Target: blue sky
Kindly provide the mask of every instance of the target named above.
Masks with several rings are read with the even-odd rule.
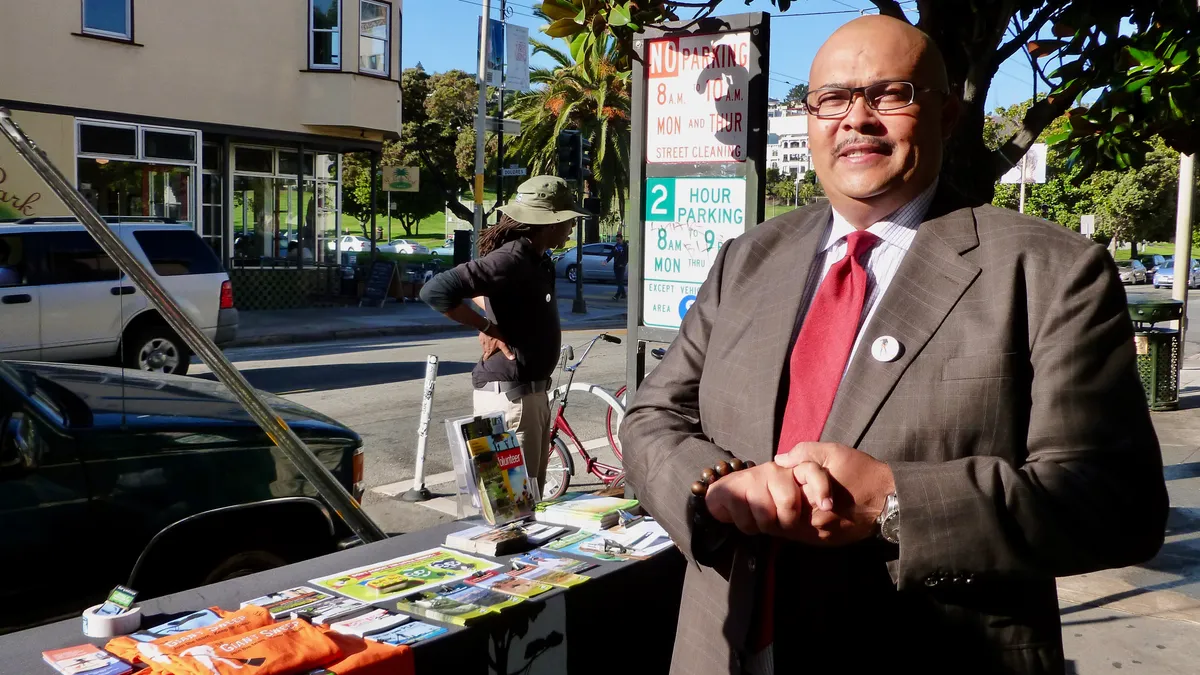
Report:
[[[428,72],[439,72],[455,68],[474,73],[477,67],[477,22],[482,9],[482,0],[407,0],[404,5],[402,60],[405,69],[420,62]],[[857,16],[859,9],[873,7],[868,0],[802,0],[794,3],[788,14],[772,13],[771,73],[770,94],[781,98],[795,83],[806,79],[815,51],[841,25]],[[1002,65],[990,88],[986,107],[988,111],[1029,99],[1033,92],[1033,76],[1026,58],[1019,52]],[[545,22],[534,17],[532,9],[539,0],[512,0],[507,4],[514,10],[509,23],[528,26],[531,37],[547,38],[537,30]],[[751,10],[766,11],[773,9],[768,0],[757,0],[747,8],[738,0],[725,0],[728,14]],[[499,18],[499,0],[492,0],[492,17]],[[544,56],[531,61],[533,65],[549,65]],[[1039,83],[1039,91],[1046,92],[1046,83]],[[915,7],[915,2],[904,2],[905,7]],[[564,46],[562,40],[550,40]],[[916,20],[915,11],[909,17]]]

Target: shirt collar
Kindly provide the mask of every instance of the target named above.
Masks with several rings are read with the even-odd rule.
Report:
[[[914,199],[870,226],[866,229],[884,241],[907,251],[933,200],[939,181],[935,178],[934,182]],[[826,252],[843,239],[856,230],[836,209],[832,209],[832,225],[828,236],[821,252]]]

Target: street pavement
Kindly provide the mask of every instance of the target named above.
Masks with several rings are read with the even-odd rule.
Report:
[[[452,470],[443,420],[471,412],[470,370],[480,352],[475,336],[459,332],[439,335],[396,336],[304,344],[280,344],[228,349],[227,354],[252,384],[332,416],[359,432],[365,441],[367,493],[363,507],[389,533],[412,531],[454,519]],[[1157,558],[1142,565],[1059,579],[1059,590],[1068,673],[1088,675],[1118,671],[1159,675],[1200,673],[1200,330],[1194,330],[1185,344],[1180,410],[1152,414],[1162,449],[1171,504],[1166,543]],[[426,356],[438,355],[440,362],[426,456],[427,485],[439,499],[424,505],[405,502],[395,497],[411,487]],[[624,381],[626,346],[600,342],[577,377],[615,391]],[[593,402],[574,398],[568,417],[582,439],[604,443],[604,408]],[[579,348],[601,328],[567,330],[563,341]],[[603,485],[578,468],[571,489],[594,491]],[[1134,286],[1129,293],[1152,298],[1169,298],[1169,292]],[[1200,318],[1200,292],[1189,294],[1189,318]],[[612,334],[624,337],[623,321],[610,321]],[[192,373],[206,377],[206,368],[197,364]],[[611,453],[600,450],[599,457],[612,460]]]
[[[460,331],[461,327],[418,300],[395,301],[390,299],[383,307],[342,307],[244,311],[240,313],[237,338],[226,349],[237,347],[302,343],[409,335],[425,335]],[[625,324],[626,302],[613,300],[615,284],[583,284],[586,313],[574,314],[575,286],[560,278],[556,291],[563,329]]]

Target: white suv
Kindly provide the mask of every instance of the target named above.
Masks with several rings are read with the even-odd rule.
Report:
[[[63,361],[117,359],[127,367],[182,375],[187,372],[191,354],[185,342],[179,338],[130,279],[126,278],[79,222],[69,218],[31,218],[12,222],[0,222],[0,359]],[[236,338],[238,319],[229,278],[216,255],[191,227],[147,219],[107,218],[109,224],[133,253],[156,274],[161,284],[198,328],[220,345]]]

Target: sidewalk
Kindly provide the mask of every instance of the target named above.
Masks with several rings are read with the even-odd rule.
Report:
[[[1192,674],[1200,672],[1200,354],[1194,354],[1184,360],[1179,410],[1151,415],[1161,445],[1171,506],[1166,541],[1157,558],[1142,565],[1059,579],[1058,585],[1068,672],[1084,675],[1121,671],[1151,674]]]
[[[420,302],[389,302],[381,308],[352,306],[346,307],[259,311],[240,312],[237,338],[224,348],[424,334],[466,330]],[[572,299],[559,297],[558,302],[563,330],[594,328],[625,328],[627,306],[606,299],[602,301],[587,297],[587,314],[572,314]]]

